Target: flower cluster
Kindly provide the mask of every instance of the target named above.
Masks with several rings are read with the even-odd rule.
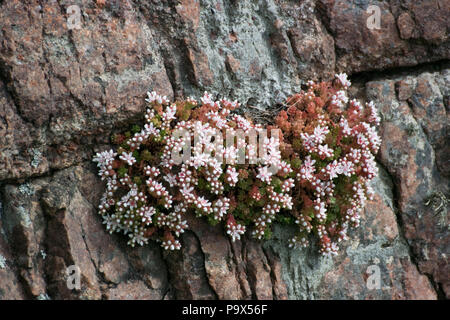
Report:
[[[214,224],[223,221],[228,235],[234,241],[240,238],[253,223],[255,229],[254,236],[260,239],[268,234],[268,228],[279,210],[292,208],[292,199],[289,192],[293,185],[293,179],[287,176],[293,173],[289,164],[281,159],[278,139],[260,125],[256,125],[250,120],[233,112],[240,104],[224,99],[216,101],[206,92],[199,103],[193,99],[171,103],[165,98],[153,92],[148,94],[148,109],[145,116],[145,128],[135,126],[132,132],[114,135],[114,142],[120,146],[115,153],[111,150],[98,153],[94,159],[98,164],[100,177],[106,181],[107,189],[98,208],[109,232],[122,232],[128,235],[130,245],[143,245],[151,238],[157,239],[165,249],[173,250],[181,248],[177,239],[188,227],[185,214],[190,211]],[[243,201],[251,190],[255,196],[248,201]]]
[[[290,246],[308,246],[308,234],[313,233],[319,237],[320,250],[324,255],[336,254],[339,242],[346,239],[348,228],[358,226],[361,212],[367,200],[371,198],[373,192],[368,182],[378,174],[374,156],[378,151],[381,141],[376,129],[380,121],[373,103],[369,103],[364,106],[358,101],[348,99],[347,92],[350,82],[345,74],[338,74],[333,82],[309,83],[306,91],[298,93],[287,100],[287,110],[280,112],[276,119],[276,124],[283,132],[283,141],[281,149],[284,159],[290,163],[296,175],[293,197],[298,232],[295,238],[290,241]]]
[[[347,92],[350,82],[345,74],[338,74],[333,82],[314,83],[308,81],[308,89],[287,99],[287,110],[279,112],[274,125],[264,127],[234,112],[240,104],[226,99],[216,100],[206,92],[199,102],[191,98],[181,101],[172,102],[154,92],[148,94],[144,127],[134,126],[132,131],[114,135],[113,142],[118,145],[117,149],[97,153],[93,159],[98,163],[100,177],[106,182],[106,189],[98,209],[109,232],[122,232],[127,235],[131,246],[146,244],[151,238],[159,241],[164,249],[171,250],[181,249],[179,237],[188,227],[187,212],[193,212],[197,218],[206,218],[211,224],[224,223],[226,233],[232,241],[239,240],[247,230],[257,239],[267,238],[270,234],[270,226],[275,220],[298,224],[298,234],[290,241],[289,246],[307,246],[310,233],[318,237],[322,254],[335,254],[338,249],[337,243],[347,238],[347,229],[359,225],[359,214],[372,192],[368,183],[378,173],[374,158],[381,142],[376,130],[380,120],[372,102],[363,106],[359,101],[348,99]]]

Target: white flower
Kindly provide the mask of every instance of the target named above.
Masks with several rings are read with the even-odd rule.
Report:
[[[235,186],[238,181],[238,174],[235,168],[236,167],[228,166],[226,173],[226,182],[231,186]]]
[[[327,212],[326,206],[324,202],[320,201],[320,198],[319,198],[314,201],[314,209],[316,213],[315,215],[318,220],[321,221],[325,221],[326,217],[326,210]]]
[[[136,160],[133,156],[131,152],[128,153],[124,152],[119,158],[124,161],[126,161],[131,167],[136,161]]]
[[[331,102],[336,105],[340,107],[343,107],[348,101],[349,100],[345,91],[341,90],[337,92],[336,95],[333,95],[332,100]]]
[[[141,245],[141,246],[148,243],[148,238],[145,237],[143,231],[138,232],[130,233],[129,236],[131,239],[127,243],[133,247],[137,244]]]
[[[154,127],[153,123],[149,123],[144,125],[145,134],[151,136],[155,136],[159,135],[159,129]]]
[[[333,149],[329,148],[327,144],[323,145],[319,145],[318,148],[318,153],[321,158],[333,157]]]
[[[111,233],[121,230],[121,223],[119,218],[118,218],[114,215],[104,215],[102,216],[103,220],[103,224],[106,224],[106,229]]]
[[[332,161],[334,162],[328,164],[324,170],[329,175],[329,179],[331,180],[337,177],[339,173],[339,166],[336,160]]]
[[[238,150],[237,148],[233,146],[228,146],[230,147],[225,148],[224,153],[224,158],[226,163],[232,165],[236,163],[238,155]]]
[[[177,182],[176,175],[172,174],[169,173],[164,176],[164,179],[169,183],[170,187],[173,187],[177,185]]]
[[[209,213],[212,211],[211,204],[206,198],[202,197],[199,197],[194,200],[194,203],[197,208],[205,213]]]
[[[214,103],[213,99],[212,101],[212,96],[205,91],[204,94],[204,95],[201,99],[202,104],[206,105],[208,104],[213,105]]]
[[[161,246],[166,250],[179,250],[181,247],[181,245],[179,241],[177,240],[171,241],[173,240],[162,241]]]
[[[354,169],[354,164],[350,161],[344,160],[339,163],[339,173],[349,177],[354,173],[355,167]]]
[[[148,223],[147,224],[147,225],[151,223],[152,219],[152,216],[156,213],[156,209],[154,207],[150,206],[144,206],[139,209],[139,213],[142,218],[142,222]]]
[[[335,77],[337,78],[344,88],[349,88],[347,87],[351,86],[351,82],[346,78],[348,77],[346,73],[339,73],[341,74],[336,74]]]
[[[180,192],[186,201],[191,202],[194,198],[194,193],[193,195],[194,188],[191,186],[183,185],[183,186],[180,190]]]
[[[230,200],[227,198],[220,198],[213,203],[213,208],[214,218],[217,220],[219,220],[223,218],[226,214],[230,206]]]
[[[234,243],[236,239],[239,240],[240,240],[240,236],[245,233],[245,226],[243,226],[239,224],[227,224],[227,233],[231,238]]]
[[[314,165],[316,161],[311,159],[312,158],[308,155],[305,160],[300,170],[299,177],[301,179],[305,179],[311,182],[314,176],[312,175],[315,173],[315,169],[316,170]]]
[[[369,112],[370,112],[368,119],[369,122],[372,122],[376,124],[374,125],[379,125],[379,124],[381,120],[379,116],[378,117],[378,112],[373,101],[368,102],[370,103],[366,103],[366,107],[369,108]]]
[[[100,153],[96,153],[96,154],[93,159],[94,162],[98,162],[98,167],[107,166],[112,163],[112,162],[117,154],[112,150],[108,150],[110,151],[104,151]]]
[[[163,97],[159,95],[154,91],[152,92],[147,92],[148,98],[144,100],[150,103],[155,102],[155,101],[160,104],[167,103],[168,103],[168,100],[166,96],[163,96]]]
[[[164,121],[169,121],[177,118],[175,117],[176,111],[176,105],[174,104],[169,107],[166,108],[165,112],[162,117]]]
[[[252,128],[252,124],[248,120],[243,117],[239,115],[233,115],[232,120],[234,120],[236,122],[237,128],[241,129],[246,133]]]
[[[258,174],[256,177],[262,181],[267,183],[269,184],[271,180],[272,173],[269,169],[268,171],[268,167],[264,166],[259,168]]]
[[[348,121],[344,118],[343,117],[340,121],[339,125],[342,129],[342,132],[345,137],[350,136],[352,131],[351,132],[351,128],[349,126]]]

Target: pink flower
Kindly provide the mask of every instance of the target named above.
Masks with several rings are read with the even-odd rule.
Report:
[[[290,246],[308,246],[308,234],[313,233],[320,238],[320,252],[325,255],[336,255],[339,242],[347,239],[347,228],[359,225],[361,211],[374,192],[369,183],[376,175],[378,170],[374,155],[380,147],[381,141],[376,128],[380,120],[373,102],[363,105],[355,99],[349,101],[346,88],[352,84],[343,72],[328,86],[308,82],[308,90],[295,95],[288,114],[287,122],[300,116],[302,124],[294,126],[298,132],[285,134],[281,145],[275,130],[270,131],[270,139],[265,138],[262,147],[248,142],[252,139],[237,139],[237,143],[227,147],[216,143],[229,132],[263,133],[266,128],[232,112],[240,104],[223,99],[216,101],[206,91],[201,100],[202,106],[185,121],[178,118],[176,109],[198,103],[192,99],[171,105],[167,99],[152,91],[146,100],[150,103],[146,112],[144,129],[125,139],[130,149],[118,155],[112,150],[97,153],[94,158],[99,168],[99,174],[106,182],[106,191],[99,206],[99,212],[103,217],[108,230],[126,233],[130,238],[128,242],[131,246],[146,244],[151,237],[158,236],[164,250],[177,250],[182,246],[177,239],[188,227],[184,217],[188,210],[194,209],[198,215],[219,221],[226,220],[226,232],[234,242],[246,232],[246,226],[236,223],[233,212],[241,219],[239,205],[249,205],[253,236],[261,239],[282,209],[291,210],[299,232],[290,242]],[[151,158],[144,157],[140,164],[131,168],[137,161],[132,153],[144,147],[153,154]],[[318,91],[331,98],[325,104],[323,109],[309,107],[318,103]],[[188,146],[190,151],[194,140],[193,156],[175,158],[174,154],[181,155]],[[335,209],[335,204],[341,211],[336,216],[327,210]],[[240,155],[245,156],[246,163],[237,163]],[[296,139],[298,133],[301,140],[296,146],[291,139]],[[299,168],[297,164],[299,158],[304,161]],[[292,179],[293,172],[297,172],[297,180]],[[300,106],[301,112],[297,113],[294,106]],[[249,201],[241,198],[248,193]],[[164,129],[165,135],[159,137]],[[340,175],[353,178],[346,179]],[[348,184],[342,188],[343,182]]]

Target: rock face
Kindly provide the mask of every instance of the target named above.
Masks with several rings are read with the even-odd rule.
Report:
[[[428,275],[448,298],[450,291],[449,275],[450,271],[448,256],[450,245],[448,207],[445,202],[449,193],[449,150],[449,103],[448,96],[450,73],[448,69],[441,72],[425,72],[412,76],[393,77],[382,81],[374,81],[367,83],[367,95],[378,102],[385,120],[381,127],[383,140],[379,156],[381,162],[391,174],[394,182],[400,222],[403,228],[404,235],[411,247],[414,258],[421,272]]]
[[[121,1],[27,1],[0,1],[0,299],[374,299],[423,299],[450,298],[449,260],[450,240],[448,213],[450,166],[449,148],[450,74],[449,3],[445,1],[344,1],[336,0],[274,1]],[[93,153],[109,147],[109,136],[143,117],[145,93],[150,89],[171,97],[199,96],[204,90],[241,101],[246,111],[257,117],[265,117],[282,98],[297,91],[307,80],[330,79],[338,71],[353,75],[354,95],[374,100],[383,115],[381,130],[383,142],[379,155],[380,175],[374,185],[377,196],[365,209],[361,226],[344,245],[339,256],[333,259],[318,256],[315,249],[287,250],[286,241],[292,230],[276,225],[272,241],[260,242],[247,238],[232,244],[219,228],[212,228],[203,221],[189,219],[191,229],[183,237],[183,250],[167,254],[155,243],[136,249],[127,248],[125,238],[107,233],[95,210],[104,187],[91,160]],[[76,264],[81,274],[81,290],[69,289],[66,268]],[[368,28],[369,4],[380,8],[380,29]],[[79,28],[70,29],[68,6],[77,4],[81,11]],[[371,282],[378,274],[380,286]],[[252,106],[268,111],[255,113]]]

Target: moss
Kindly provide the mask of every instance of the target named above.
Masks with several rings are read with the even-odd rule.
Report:
[[[298,158],[294,158],[290,163],[292,168],[295,169],[299,169],[301,167],[302,163],[302,161]],[[294,175],[295,177],[295,172]]]
[[[134,133],[139,133],[141,131],[141,127],[138,125],[133,125],[131,129],[131,132]]]
[[[118,176],[119,178],[123,178],[128,171],[128,169],[124,167],[122,167],[118,169]]]
[[[147,150],[143,150],[140,155],[140,158],[145,161],[150,161],[152,158],[152,154]]]
[[[273,234],[272,230],[270,228],[266,228],[264,232],[263,240],[264,238],[264,240],[268,240],[272,238]]]
[[[137,176],[135,176],[134,178],[133,176],[133,181],[136,185],[140,186],[142,184],[142,180],[141,177]]]
[[[303,148],[303,144],[301,139],[299,138],[297,138],[292,141],[292,146],[294,150],[295,151],[300,152]]]

